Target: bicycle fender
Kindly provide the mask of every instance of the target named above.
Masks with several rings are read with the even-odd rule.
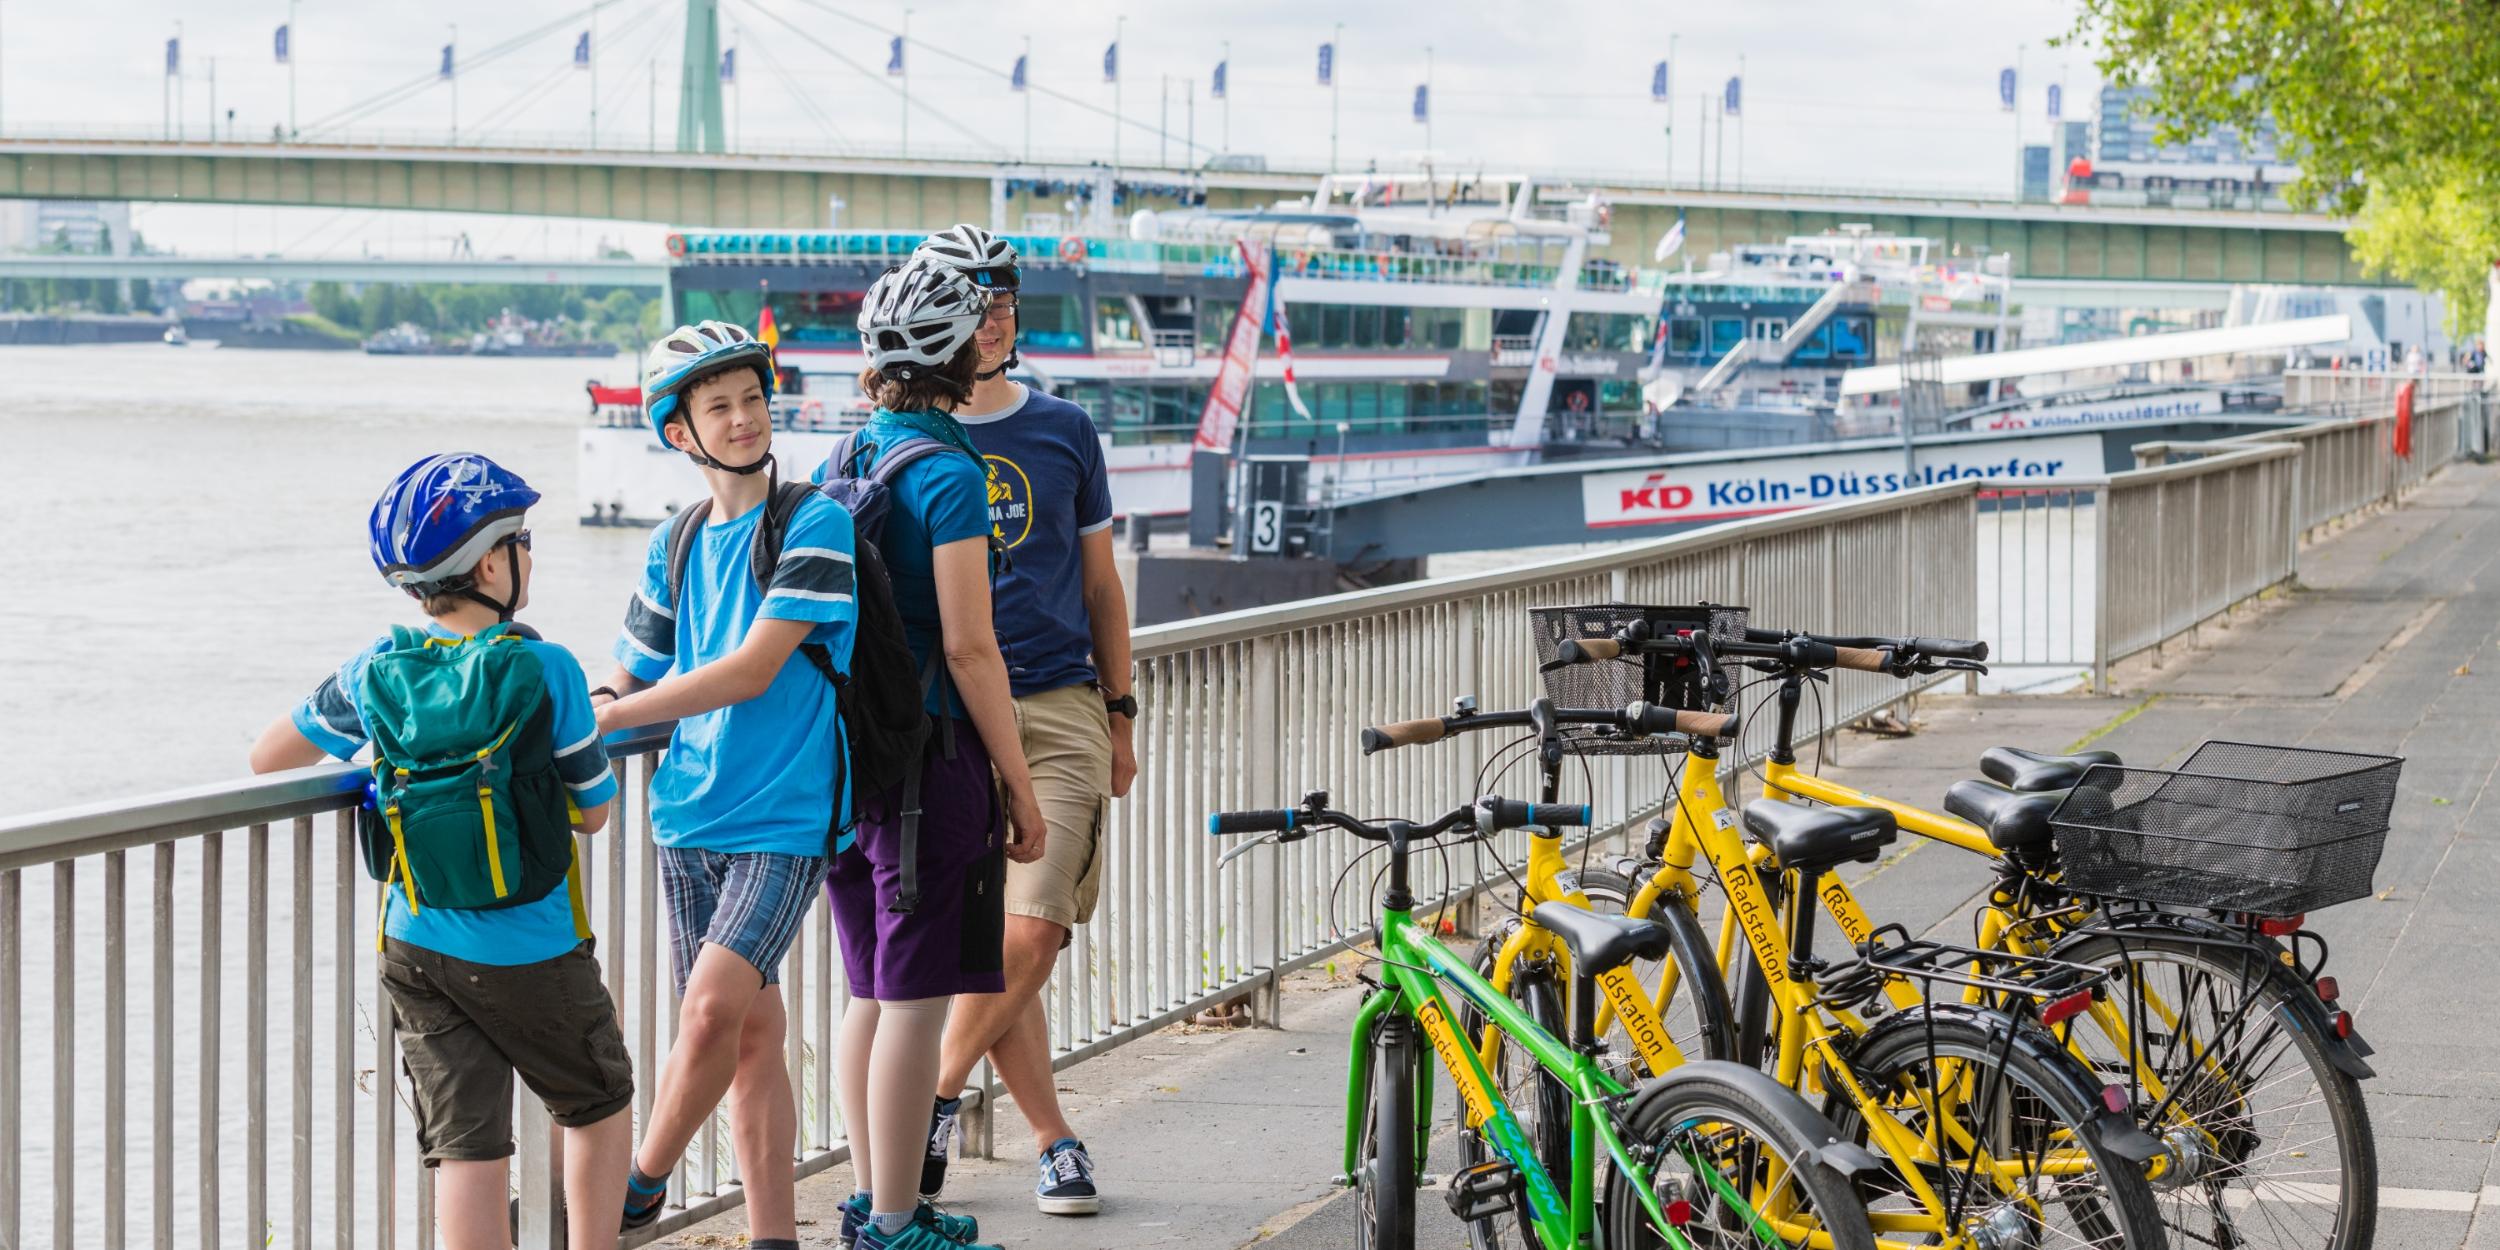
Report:
[[[1829,1119],[1766,1073],[1724,1060],[1693,1060],[1661,1076],[1645,1079],[1623,1118],[1635,1118],[1642,1103],[1672,1098],[1682,1088],[1697,1085],[1715,1085],[1745,1096],[1781,1121],[1782,1126],[1805,1140],[1818,1143],[1817,1159],[1845,1178],[1881,1173],[1883,1164],[1870,1150],[1843,1138]]]
[[[2317,1036],[2336,1069],[2357,1081],[2371,1079],[2377,1074],[2365,1058],[2376,1052],[2356,1030],[2339,1038],[2332,1025],[2330,1009],[2280,959],[2266,959],[2267,976],[2284,994],[2284,1002],[2296,1017],[2286,1023]],[[2163,913],[2152,913],[2103,918],[2102,928],[2120,934],[2140,934],[2159,939],[2165,931],[2195,939],[2252,942],[2245,931],[2200,917]],[[2103,931],[2088,927],[2065,934],[2047,952],[2052,958]],[[2270,940],[2253,939],[2270,946]]]
[[[1862,1050],[1897,1032],[1923,1033],[1927,1016],[1981,1032],[1992,1047],[2003,1048],[2008,1030],[2012,1031],[2012,1047],[2032,1058],[2054,1079],[2066,1085],[2074,1098],[2095,1111],[2094,1131],[2099,1143],[2113,1154],[2134,1163],[2148,1163],[2163,1152],[2160,1142],[2136,1123],[2131,1111],[2110,1111],[2099,1089],[2068,1051],[2045,1028],[2020,1022],[2005,1012],[1963,1003],[1939,1003],[1890,1013],[1859,1038],[1858,1048]]]

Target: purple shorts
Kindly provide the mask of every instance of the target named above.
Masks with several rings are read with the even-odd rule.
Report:
[[[901,892],[901,786],[859,801],[854,843],[833,859],[825,885],[837,927],[851,995],[884,1001],[904,1001],[961,994],[1003,992],[1002,957],[1005,891],[1004,820],[987,752],[969,721],[952,722],[956,758],[944,758],[945,721],[933,727],[921,785],[922,814],[918,829],[918,905],[908,914],[889,910]]]

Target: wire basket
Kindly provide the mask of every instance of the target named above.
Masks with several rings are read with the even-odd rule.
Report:
[[[2384,844],[2402,762],[2396,757],[2218,741],[2204,743],[2176,772],[2095,764],[2050,816],[2064,883],[2079,894],[2265,915],[2303,913],[2368,895]]]
[[[1618,708],[1637,702],[1696,711],[1724,710],[1725,704],[1712,704],[1700,686],[1698,668],[1669,657],[1625,656],[1617,659],[1549,668],[1558,659],[1562,642],[1606,639],[1636,623],[1646,622],[1653,636],[1705,630],[1714,637],[1740,641],[1745,637],[1747,609],[1720,605],[1662,606],[1611,603],[1589,605],[1534,607],[1529,612],[1544,693],[1559,708]],[[1683,750],[1683,740],[1675,737],[1626,737],[1597,733],[1575,733],[1566,737],[1566,750],[1579,755],[1647,755]]]

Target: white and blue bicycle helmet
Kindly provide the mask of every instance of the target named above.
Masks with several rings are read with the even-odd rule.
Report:
[[[776,383],[771,349],[738,325],[712,320],[678,327],[655,342],[644,358],[642,381],[643,404],[654,433],[666,445],[665,427],[683,412],[682,394],[696,383],[736,367],[752,368],[760,378],[767,400],[774,394]],[[756,472],[772,462],[769,453],[750,466],[730,466],[714,460],[696,437],[696,452],[688,454],[700,465],[743,474]]]
[[[1001,294],[1020,298],[1020,256],[1014,247],[987,230],[971,224],[958,224],[928,237],[914,252],[914,259],[929,259],[956,269],[994,300]],[[1007,356],[996,369],[977,372],[975,377],[984,381],[1019,366],[1020,312],[1010,337]]]
[[[425,457],[402,472],[376,502],[369,518],[369,548],[373,562],[387,583],[418,598],[456,592],[495,609],[503,620],[510,620],[514,608],[477,591],[473,575],[476,565],[490,550],[517,543],[525,528],[525,513],[541,496],[520,477],[476,453],[451,453]]]
[[[918,256],[876,279],[866,294],[856,322],[871,369],[902,382],[929,375],[954,359],[972,340],[988,309],[988,295],[952,264]]]

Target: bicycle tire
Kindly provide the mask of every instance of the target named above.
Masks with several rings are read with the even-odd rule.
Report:
[[[1740,1183],[1758,1182],[1775,1162],[1790,1186],[1780,1194],[1801,1218],[1829,1237],[1836,1250],[1872,1250],[1877,1244],[1865,1209],[1850,1180],[1821,1160],[1824,1142],[1795,1125],[1796,1112],[1811,1115],[1800,1103],[1785,1117],[1768,1104],[1772,1097],[1796,1098],[1759,1073],[1725,1061],[1702,1061],[1679,1068],[1675,1080],[1656,1082],[1635,1100],[1623,1126],[1626,1146],[1650,1158],[1661,1203],[1679,1198],[1693,1205],[1686,1233],[1698,1245],[1734,1244],[1693,1235],[1696,1228],[1741,1235],[1741,1216],[1723,1206],[1708,1183],[1672,1173],[1675,1162],[1696,1163],[1697,1134],[1722,1176],[1742,1172]],[[1601,1218],[1607,1250],[1663,1250],[1665,1243],[1651,1226],[1639,1198],[1621,1169],[1608,1169]],[[1759,1154],[1731,1141],[1741,1131],[1764,1148]]]
[[[1678,989],[1661,1016],[1670,1037],[1689,1059],[1736,1060],[1736,1030],[1729,994],[1716,962],[1714,945],[1702,930],[1698,915],[1682,896],[1665,897],[1642,918],[1662,924],[1669,932],[1670,958],[1679,969]],[[1580,872],[1577,883],[1596,911],[1626,916],[1638,889],[1628,877],[1603,868]],[[1630,1063],[1621,1073],[1629,1086],[1648,1073],[1620,1020],[1603,1040]],[[1633,963],[1643,987],[1654,994],[1666,961],[1642,961]],[[1678,1026],[1681,1012],[1690,1012],[1689,1023]]]
[[[1560,1081],[1504,1036],[1482,1057],[1503,1101],[1510,1107],[1549,1175],[1558,1179],[1569,1175],[1570,1094]],[[1559,1040],[1568,1037],[1562,997],[1552,972],[1540,966],[1514,969],[1507,994],[1540,1027]],[[1471,1250],[1542,1250],[1525,1204],[1509,1214],[1469,1222],[1467,1226]],[[1476,1129],[1464,1123],[1465,1101],[1457,1102],[1460,1167],[1468,1167],[1498,1158]],[[1466,1038],[1471,1045],[1481,1044],[1486,1017],[1470,1003],[1461,1012]],[[1487,939],[1478,952],[1474,967],[1478,974],[1492,981],[1492,963],[1503,943],[1498,935]]]
[[[2101,967],[2125,967],[2127,978],[2106,992],[2122,996],[2148,984],[2156,994],[2170,987],[2169,1002],[2186,1006],[2190,1029],[2174,1029],[2160,1053],[2147,1057],[2159,1068],[2197,1052],[2220,1053],[2229,1072],[2256,1071],[2255,1081],[2181,1083],[2173,1106],[2196,1131],[2178,1122],[2144,1125],[2179,1158],[2193,1159],[2178,1182],[2156,1185],[2156,1197],[2176,1245],[2234,1245],[2256,1250],[2363,1250],[2372,1244],[2378,1203],[2378,1172],[2373,1131],[2359,1083],[2337,1065],[2322,1036],[2305,1022],[2326,1016],[2311,988],[2280,972],[2265,944],[2252,943],[2240,960],[2207,943],[2135,928],[2124,931],[2083,930],[2058,943],[2051,956]],[[2257,1172],[2251,1164],[2268,1158],[2314,1166],[2319,1144],[2302,1111],[2313,1101],[2303,1090],[2281,1088],[2305,1070],[2333,1133],[2336,1201],[2324,1226],[2310,1218],[2319,1206],[2313,1185],[2325,1169],[2308,1165],[2284,1174]],[[2118,1042],[2078,1016],[2070,1036],[2111,1082],[2132,1085],[2133,1067],[2116,1063]],[[2202,969],[2214,987],[2258,1000],[2253,1007],[2208,998],[2208,1037],[2194,1036],[2195,1005],[2202,994],[2179,974],[2148,971],[2148,965]],[[2287,1051],[2297,1053],[2301,1066],[2278,1078],[2266,1075]],[[2265,1022],[2246,1039],[2232,1036],[2237,1018]],[[2278,1093],[2252,1108],[2244,1094],[2251,1089]],[[2095,1036],[2105,1053],[2091,1055]],[[2271,1154],[2255,1154],[2274,1142]]]
[[[1414,1023],[1403,1015],[1388,1014],[1375,1026],[1371,1047],[1371,1071],[1362,1146],[1357,1158],[1355,1181],[1358,1192],[1360,1245],[1366,1250],[1414,1250],[1419,1171],[1415,1107],[1419,1045]]]
[[[1860,1039],[1849,1059],[1851,1071],[1874,1093],[1902,1098],[1900,1120],[1925,1139],[1930,1133],[1917,1101],[1921,1082],[1936,1079],[1922,1067],[1949,1061],[1965,1074],[1955,1087],[1991,1091],[1989,1154],[2009,1159],[2020,1150],[2009,1131],[2043,1142],[2051,1137],[2084,1144],[2096,1198],[2060,1181],[2068,1193],[2042,1194],[2037,1172],[2027,1175],[2018,1194],[1990,1204],[1974,1180],[1962,1213],[1964,1231],[1994,1226],[1996,1241],[2047,1250],[2162,1250],[2170,1244],[2144,1168],[2117,1155],[2101,1140],[2097,1113],[2087,1099],[2094,1079],[2037,1025],[2022,1026],[2009,1049],[2004,1031],[2013,1022],[2000,1012],[1944,1004],[1896,1012]],[[1824,1108],[1844,1137],[1867,1144],[1866,1128],[1857,1103],[1835,1092]],[[1884,1192],[1867,1193],[1869,1211],[1921,1210],[1896,1174]],[[2071,1228],[2029,1215],[2033,1204],[2071,1214]],[[1959,1167],[1928,1173],[1940,1192],[1963,1175]],[[1967,1118],[1960,1131],[1980,1134]]]

